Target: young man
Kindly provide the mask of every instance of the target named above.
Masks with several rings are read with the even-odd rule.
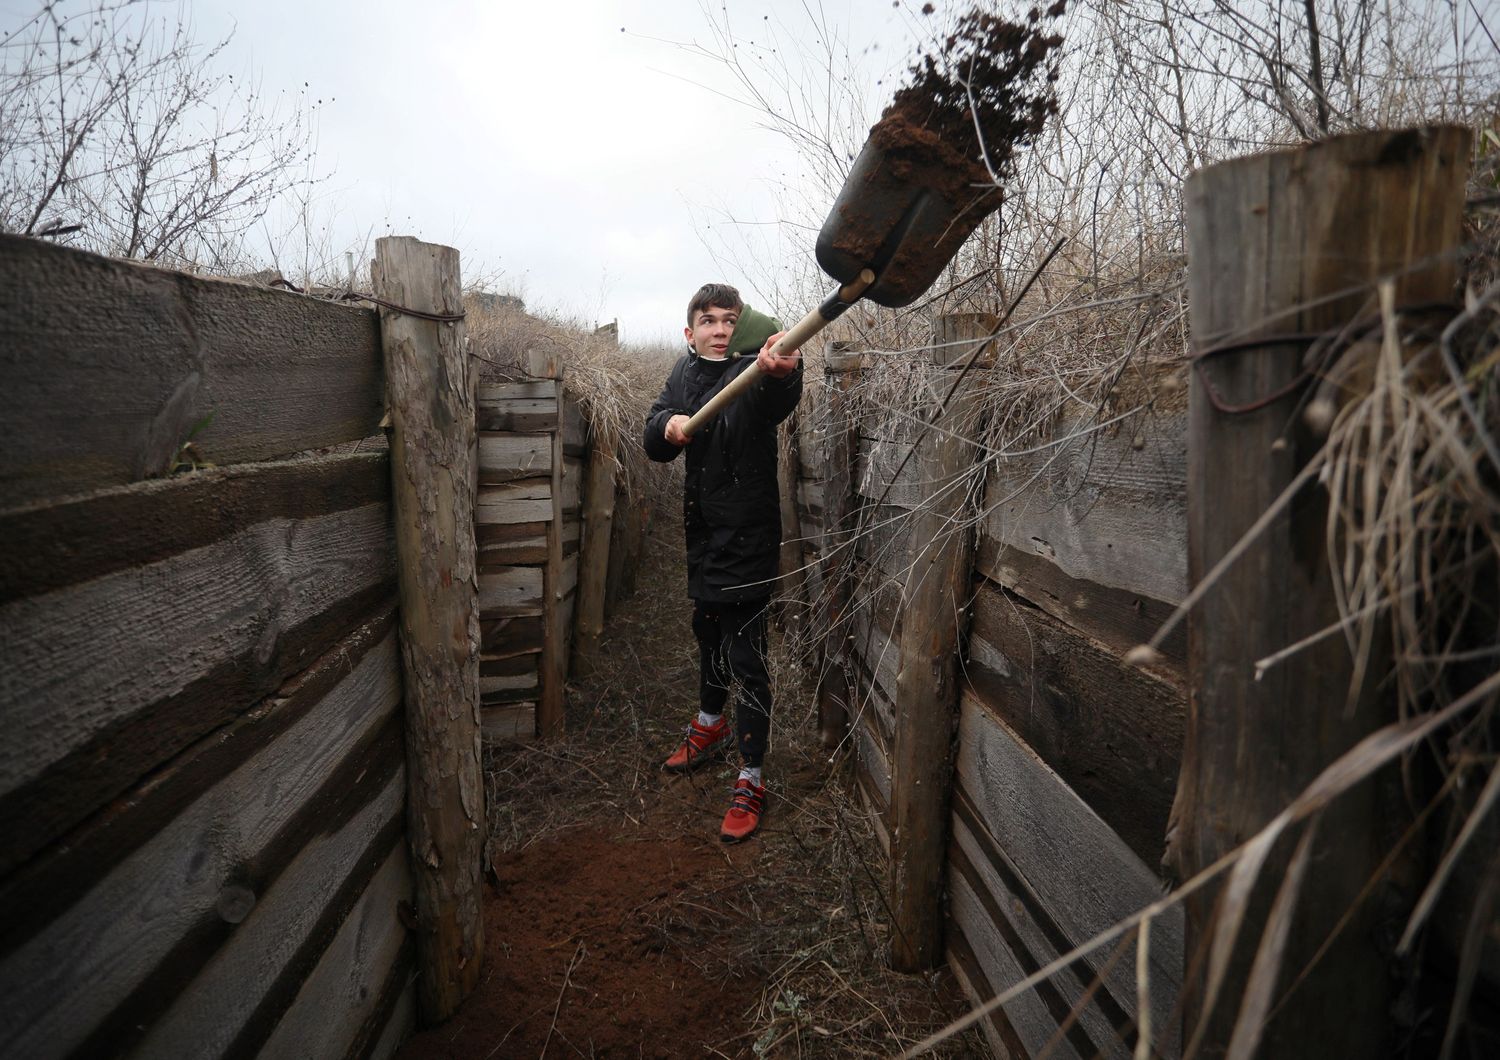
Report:
[[[700,655],[700,708],[682,743],[663,765],[669,771],[687,772],[726,753],[732,735],[723,715],[732,682],[740,687],[735,739],[742,765],[720,833],[726,843],[745,839],[755,831],[766,809],[761,770],[769,732],[771,693],[766,661],[766,609],[778,569],[780,530],[776,427],[797,405],[803,384],[799,351],[769,352],[782,333],[776,321],[745,306],[734,287],[708,283],[690,299],[684,334],[690,349],[675,365],[647,420],[643,444],[650,459],[666,462],[686,450],[684,510],[687,547],[688,593],[693,602],[693,628]],[[690,439],[681,430],[710,397],[752,363],[758,363],[764,376]]]

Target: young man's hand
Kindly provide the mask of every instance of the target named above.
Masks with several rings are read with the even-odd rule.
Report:
[[[784,378],[796,369],[800,361],[800,350],[782,350],[778,355],[772,355],[771,348],[787,333],[783,331],[775,334],[768,338],[757,356],[757,364],[762,372],[774,378]]]
[[[689,444],[690,438],[684,433],[683,429],[691,419],[688,415],[678,414],[669,418],[664,429],[664,434],[667,441],[675,446],[684,447]]]

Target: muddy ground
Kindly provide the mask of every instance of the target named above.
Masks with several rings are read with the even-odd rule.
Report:
[[[777,706],[766,770],[768,813],[758,836],[728,847],[717,838],[735,770],[717,765],[685,778],[658,769],[696,709],[696,659],[685,592],[681,535],[676,499],[657,497],[634,593],[612,616],[595,665],[573,667],[566,741],[492,752],[488,765],[493,870],[485,898],[486,957],[480,986],[452,1020],[409,1041],[401,1058],[612,1057],[888,1057],[949,1021],[966,1007],[946,970],[912,978],[887,971],[882,856],[860,803],[850,795],[847,762],[819,748],[809,686],[794,644],[773,633],[772,662]],[[975,1032],[950,1040],[937,1056],[987,1056]]]

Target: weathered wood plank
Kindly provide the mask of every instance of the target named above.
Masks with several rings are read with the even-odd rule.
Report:
[[[589,426],[580,403],[573,394],[565,391],[561,409],[561,431],[564,448],[573,454],[583,457],[589,431]]]
[[[390,491],[388,457],[382,450],[210,469],[169,479],[108,488],[61,502],[45,502],[0,514],[0,603],[77,584],[131,567],[155,563],[191,549],[200,548],[272,519],[297,520],[389,501]]]
[[[1146,595],[1069,577],[1056,564],[1038,554],[1000,544],[992,537],[981,535],[975,568],[992,580],[1122,656],[1135,646],[1148,642],[1175,610],[1174,606]],[[1163,640],[1156,668],[1181,683],[1186,681],[1186,629],[1181,625]]]
[[[971,949],[986,979],[1000,991],[1025,978],[1027,971],[1010,948],[1005,945],[968,875],[959,870],[949,876],[949,915]],[[1036,989],[1023,992],[1000,1007],[1025,1049],[1024,1057],[1040,1056],[1059,1024]],[[1080,1051],[1071,1038],[1064,1036],[1047,1055],[1081,1060]],[[1083,1057],[1092,1056],[1092,1052],[1084,1051]]]
[[[803,404],[797,422],[799,476],[812,479],[821,479],[826,476],[828,464],[828,452],[831,442],[830,427],[831,419],[826,398],[827,390],[837,384],[828,378],[837,375],[825,368],[825,381],[827,388],[815,396],[811,404]]]
[[[537,658],[535,652],[497,657],[481,657],[480,668],[481,677],[504,677],[535,673]]]
[[[476,525],[550,522],[553,510],[550,479],[531,479],[500,485],[479,487],[475,510]]]
[[[378,1009],[390,970],[402,965],[410,937],[396,913],[398,903],[411,901],[413,889],[406,851],[399,846],[393,849],[259,1053],[264,1056],[343,1056]]]
[[[481,660],[527,653],[541,650],[543,635],[542,623],[539,616],[495,617],[481,616]]]
[[[536,738],[535,700],[505,704],[485,705],[480,709],[484,740],[492,743],[530,740]]]
[[[375,435],[382,412],[382,373],[374,312],[285,292],[147,267],[10,235],[0,235],[0,348],[6,351],[4,382],[0,390],[0,429],[8,441],[0,455],[0,495],[7,506],[135,481],[165,472],[194,427],[213,414],[192,439],[200,455],[221,465],[267,459]]]
[[[8,738],[0,748],[0,823],[8,836],[0,871],[6,870],[208,732],[232,720],[318,657],[390,595],[392,580],[388,505],[374,504],[304,520],[274,519],[157,563],[121,570],[86,583],[0,605],[0,699],[7,703]]]
[[[398,996],[387,1018],[384,1026],[370,1054],[370,1060],[388,1060],[416,1030],[415,985],[407,985]],[[402,980],[410,983],[409,975]]]
[[[170,1058],[194,1055],[223,1055],[247,1030],[254,1034],[253,1022],[267,1029],[273,1026],[308,974],[378,867],[402,838],[406,780],[404,769],[395,772],[370,802],[340,831],[315,837],[255,904],[202,972],[171,1000],[171,1007],[150,1027],[135,1056]]]
[[[982,825],[1034,893],[1038,896],[1071,949],[1155,901],[1161,890],[1160,879],[1007,725],[970,694],[962,696],[956,777]],[[1157,1027],[1164,1027],[1183,974],[1183,922],[1180,906],[1156,919],[1151,950],[1153,1005],[1166,1004]]]
[[[489,698],[496,693],[526,693],[521,698],[536,700],[539,686],[538,679],[537,656],[522,656],[517,659],[530,660],[531,665],[517,668],[509,672],[483,675],[479,680],[481,697]],[[512,699],[516,696],[506,696]]]
[[[538,698],[538,687],[524,687],[512,689],[503,688],[481,695],[480,700],[481,711],[490,707],[528,702],[534,703]]]
[[[984,974],[977,957],[965,938],[962,928],[952,920],[950,902],[949,919],[950,928],[945,937],[949,967],[960,987],[976,1007],[994,998],[997,992]],[[1002,1010],[993,1010],[979,1022],[994,1057],[1004,1060],[1027,1060],[1027,1050]]]
[[[554,380],[515,384],[501,387],[480,386],[476,406],[476,425],[479,431],[513,432],[539,432],[556,430],[558,426],[558,409]]]
[[[854,471],[855,490],[864,498],[884,505],[910,509],[920,506],[923,501],[925,491],[916,466],[916,458],[906,459],[912,447],[910,442],[873,438],[861,433]]]
[[[796,485],[796,498],[800,513],[805,513],[807,518],[816,521],[820,520],[824,509],[824,493],[825,483],[819,480],[798,479]]]
[[[561,503],[563,519],[568,522],[577,522],[581,519],[582,501],[582,489],[584,474],[584,465],[581,459],[565,457],[563,463],[563,473],[561,481]]]
[[[499,384],[481,384],[477,387],[476,406],[481,409],[499,409],[512,402],[550,402],[555,410],[559,391],[558,381],[553,379],[538,379]]]
[[[851,720],[849,731],[855,741],[858,758],[879,797],[882,811],[889,805],[891,789],[891,773],[889,755],[884,736],[878,731],[874,719],[869,716],[856,714]]]
[[[483,485],[499,484],[550,475],[551,447],[551,435],[547,433],[531,434],[509,433],[480,433],[478,437],[478,464],[479,482]]]
[[[518,565],[538,565],[544,563],[546,558],[547,522],[483,524],[476,527],[476,538],[480,571],[494,571]]]
[[[866,817],[885,856],[889,858],[890,836],[885,820],[886,807],[883,802],[875,782],[862,762],[857,762],[855,772],[856,790],[865,812]]]
[[[485,617],[541,614],[543,599],[543,567],[514,567],[503,571],[482,572],[479,576],[479,611]]]
[[[911,555],[911,542],[912,510],[887,504],[877,507],[869,504],[860,512],[858,534],[854,542],[854,554],[869,566],[877,569],[886,577],[898,584],[904,584]]]
[[[1118,656],[1043,612],[985,583],[975,593],[966,675],[972,691],[996,713],[1114,829],[1147,865],[1159,866],[1164,850],[1168,819],[1176,789],[1186,717],[1186,695],[1180,687],[1146,670],[1123,664]]]
[[[1065,936],[1053,924],[1042,899],[1031,892],[983,826],[969,800],[960,792],[955,801],[950,859],[967,880],[985,912],[990,934],[1009,951],[1028,977],[1069,949]],[[1133,989],[1121,1003],[1111,991],[1133,987],[1134,950],[1131,946],[1116,965],[1118,973],[1106,981],[1079,1013],[1076,1026],[1068,1035],[1083,1056],[1129,1057],[1135,1041],[1135,998]],[[1092,984],[1103,961],[1077,960],[1040,983],[1036,991],[1052,1015],[1054,1029],[1065,1021]],[[970,934],[984,933],[986,925],[981,922],[968,924]]]
[[[418,972],[416,964],[416,945],[409,936],[398,953],[396,959],[385,971],[383,979],[373,991],[374,1003],[366,1007],[363,1020],[354,1026],[353,1034],[345,1053],[345,1057],[377,1058],[391,1055],[404,1039],[400,1027],[405,1026],[408,1036],[415,1024],[415,982]]]
[[[312,838],[350,818],[371,796],[356,782],[363,773],[378,789],[401,765],[398,707],[402,691],[394,638],[387,638],[380,650],[369,652],[316,707],[169,822],[129,858],[98,879],[86,896],[0,960],[0,980],[10,985],[0,1001],[0,1052],[30,1056],[66,1055],[84,1042],[110,1014],[117,1014],[115,1035],[127,1033],[149,999],[164,1006],[234,931],[218,910],[221,901],[238,902],[241,889],[263,896],[294,857]]]
[[[512,522],[481,524],[476,525],[476,542],[482,548],[520,542],[528,545],[540,535],[544,539],[547,525],[543,520],[529,523],[516,523]]]
[[[869,706],[873,708],[885,733],[894,733],[894,706],[899,665],[899,628],[891,632],[881,628],[878,612],[867,605],[858,607],[849,614],[848,627],[853,640],[845,642],[853,663],[862,673],[866,681],[873,686],[873,695],[869,697]]]
[[[96,881],[157,834],[164,824],[199,798],[252,755],[263,749],[319,704],[371,650],[384,651],[394,666],[394,600],[391,596],[377,616],[361,625],[269,698],[154,772],[145,783],[112,800],[106,809],[67,834],[64,842],[52,842],[36,857],[0,881],[0,907],[29,910],[29,916],[0,919],[0,953],[13,949],[83,896]]]
[[[1163,398],[1149,387],[1128,400],[1155,403],[1127,420],[1103,430],[1092,429],[1094,419],[1075,412],[1062,417],[1051,430],[1057,446],[1011,459],[994,461],[987,489],[980,540],[980,565],[987,575],[1105,643],[1127,649],[1148,639],[1186,593],[1186,420],[1180,389]],[[1180,666],[1186,649],[1180,636],[1168,648]],[[1181,368],[1147,365],[1152,381]]]

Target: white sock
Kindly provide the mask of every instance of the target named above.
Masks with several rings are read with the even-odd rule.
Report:
[[[697,720],[700,727],[710,728],[716,726],[722,721],[722,715],[711,715],[699,710]]]
[[[745,766],[740,769],[739,778],[748,780],[757,787],[762,786],[762,767],[751,767]]]

